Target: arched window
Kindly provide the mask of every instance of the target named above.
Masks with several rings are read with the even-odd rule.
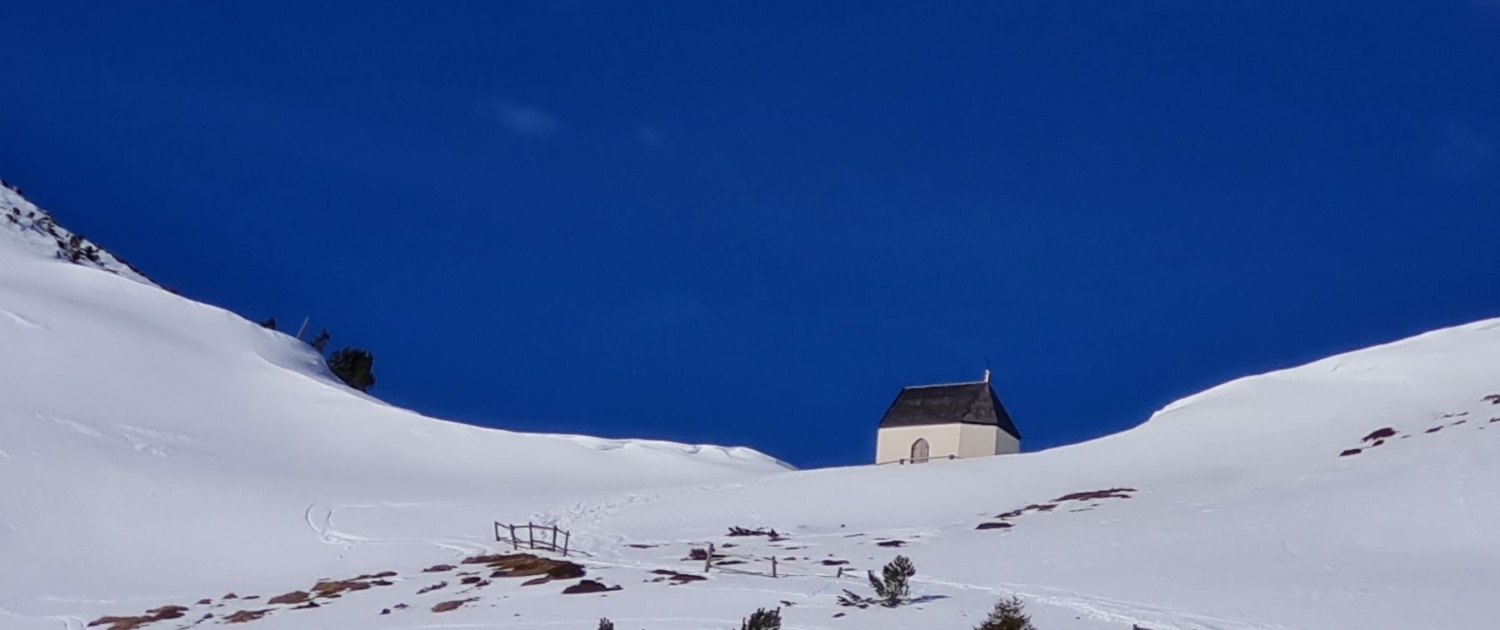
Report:
[[[911,458],[912,463],[924,463],[929,460],[930,452],[929,443],[924,439],[920,438],[913,443],[911,450]]]

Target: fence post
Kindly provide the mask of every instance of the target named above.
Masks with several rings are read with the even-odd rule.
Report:
[[[552,549],[555,553],[559,549],[557,544],[558,540],[558,528],[555,523],[552,527]]]
[[[529,548],[535,551],[536,547],[534,525],[534,524],[528,522],[527,526],[529,542]]]
[[[566,531],[563,532],[564,536],[563,548],[562,549],[562,554],[566,557],[568,556],[568,552],[571,533]]]
[[[513,544],[513,550],[519,550],[519,542],[516,533],[514,524],[509,524],[508,526]]]
[[[838,567],[837,579],[841,579],[843,575],[844,570],[844,566],[839,566],[841,567]]]
[[[773,579],[778,577],[777,562],[777,557],[773,555],[771,558],[772,575]]]
[[[714,544],[710,542],[707,547],[707,551],[705,561],[705,568],[704,570],[705,574],[709,573],[711,569],[712,561],[714,554]]]

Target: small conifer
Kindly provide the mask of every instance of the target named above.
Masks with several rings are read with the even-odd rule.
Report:
[[[780,630],[781,626],[780,608],[770,610],[759,609],[748,618],[742,621],[741,630]]]
[[[977,626],[975,630],[1036,630],[1030,620],[1030,616],[1024,613],[1024,603],[1017,596],[999,601],[995,606],[994,609],[983,623]]]
[[[351,347],[336,351],[328,358],[328,366],[331,372],[337,376],[347,385],[362,392],[366,391],[375,384],[376,378],[373,372],[373,355],[368,351],[358,348]]]
[[[314,337],[310,343],[312,348],[320,353],[324,352],[331,336],[327,330],[323,329],[318,335]]]
[[[869,580],[876,594],[875,599],[885,607],[895,607],[906,601],[910,594],[909,578],[915,575],[915,568],[910,559],[905,556],[897,556],[897,558],[883,567],[882,578],[876,578],[872,571],[868,574]]]
[[[838,599],[838,603],[843,606],[857,607],[862,609],[874,604],[893,608],[909,602],[910,586],[909,580],[916,572],[914,565],[908,557],[898,555],[897,558],[883,567],[882,576],[878,577],[872,572],[867,573],[870,584],[875,593],[874,597],[864,597],[847,590]]]

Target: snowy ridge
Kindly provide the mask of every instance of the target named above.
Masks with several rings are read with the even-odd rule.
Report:
[[[152,286],[157,285],[127,262],[79,235],[61,227],[50,213],[38,207],[21,195],[20,190],[0,180],[0,227],[0,231],[24,244],[26,249],[39,256],[104,270]]]
[[[1221,384],[1199,393],[1174,401],[1153,415],[1153,419],[1194,404],[1219,396],[1229,395],[1258,381],[1300,377],[1316,378],[1318,374],[1335,372],[1345,368],[1365,371],[1378,370],[1382,359],[1398,355],[1408,346],[1434,342],[1444,337],[1460,336],[1468,332],[1484,332],[1500,327],[1500,318],[1479,321],[1443,329],[1425,332],[1411,337],[1320,359],[1304,365],[1245,377]]]
[[[251,630],[592,627],[605,615],[625,630],[731,629],[757,607],[782,607],[787,630],[971,629],[998,597],[1022,596],[1041,630],[1270,630],[1474,630],[1495,625],[1488,603],[1500,582],[1500,319],[1476,322],[1225,384],[1169,405],[1134,429],[1082,444],[1022,455],[926,464],[797,471],[750,449],[497,431],[427,418],[344,388],[307,346],[220,309],[183,299],[114,269],[58,263],[53,233],[26,226],[0,239],[0,630],[80,630],[102,617],[171,612],[143,630],[207,630],[234,618]],[[563,594],[578,578],[531,583],[462,559],[512,549],[493,537],[493,522],[556,525],[572,532],[572,560],[611,592]],[[867,593],[862,575],[900,553],[916,562],[915,604],[893,609],[841,609],[834,599],[843,588]],[[727,555],[707,576],[689,551],[711,542]],[[728,537],[730,526],[775,528],[781,537]],[[320,579],[342,580],[349,589],[328,597],[308,594]]]

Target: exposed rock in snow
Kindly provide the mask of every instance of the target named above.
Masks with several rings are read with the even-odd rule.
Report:
[[[123,259],[105,250],[89,240],[59,225],[50,213],[38,207],[20,194],[18,189],[0,180],[0,233],[6,233],[37,255],[104,270],[152,286],[157,285]]]

